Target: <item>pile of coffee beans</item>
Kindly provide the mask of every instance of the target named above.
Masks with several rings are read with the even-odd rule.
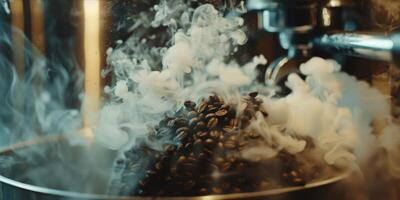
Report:
[[[240,153],[245,149],[253,146],[262,140],[261,135],[247,129],[257,112],[261,112],[264,117],[268,117],[268,113],[261,108],[262,100],[257,97],[257,92],[253,92],[244,97],[244,109],[238,113],[237,106],[225,103],[223,99],[215,95],[201,101],[197,104],[192,101],[185,101],[182,109],[170,116],[164,117],[146,139],[125,153],[125,158],[118,160],[115,165],[121,172],[117,185],[110,192],[119,195],[166,196],[187,196],[230,193],[251,192],[259,190],[290,186],[305,185],[306,179],[299,163],[294,156],[282,151],[273,159],[265,160],[245,160]],[[159,140],[163,150],[155,150],[154,146]]]

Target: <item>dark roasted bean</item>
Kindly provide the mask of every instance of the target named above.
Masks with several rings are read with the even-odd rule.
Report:
[[[193,101],[188,100],[184,102],[185,107],[189,109],[193,109],[196,105]]]
[[[198,137],[203,139],[208,137],[209,136],[209,132],[205,131],[199,131],[201,132],[197,132],[196,134]]]
[[[176,118],[174,125],[175,127],[179,127],[186,126],[188,124],[188,120],[183,118],[178,118],[177,120]]]
[[[229,170],[231,168],[232,164],[230,162],[227,162],[223,163],[222,171],[223,170],[225,172]]]
[[[208,119],[215,117],[217,115],[214,113],[210,113],[206,115],[205,118]]]
[[[173,119],[174,120],[169,120],[167,124],[168,127],[173,127],[175,124],[175,120]]]
[[[232,140],[229,140],[225,142],[224,146],[228,149],[233,149],[237,147],[236,142]]]
[[[205,127],[206,129],[206,126],[204,122],[201,121],[199,122],[194,126],[193,130],[195,131],[199,131],[204,129]]]
[[[189,119],[193,118],[193,117],[197,116],[198,113],[195,111],[190,111],[187,115]]]
[[[182,131],[175,137],[175,141],[176,140],[180,141],[184,139],[188,136],[188,133],[184,131]]]
[[[217,126],[218,124],[218,119],[214,117],[210,119],[207,124],[207,127],[211,129]]]
[[[209,113],[213,113],[217,111],[218,111],[219,108],[213,105],[208,105],[207,109]]]
[[[198,112],[201,113],[205,111],[207,107],[208,106],[206,102],[201,102],[200,106],[199,104]]]
[[[209,138],[204,141],[206,145],[208,145],[209,146],[214,144],[215,142],[213,139]]]
[[[187,132],[189,129],[186,127],[180,127],[182,128],[178,128],[176,131],[176,134],[179,134],[181,132]]]
[[[253,92],[249,93],[249,96],[253,98],[257,97],[258,93],[259,92],[254,91],[256,92]]]
[[[192,127],[196,125],[200,120],[199,118],[195,117],[193,118],[189,121],[189,125]]]
[[[217,145],[220,150],[223,150],[224,148],[224,144],[222,142],[218,142],[218,144]]]
[[[218,110],[215,114],[217,116],[222,117],[227,115],[228,111],[224,109],[222,109]]]

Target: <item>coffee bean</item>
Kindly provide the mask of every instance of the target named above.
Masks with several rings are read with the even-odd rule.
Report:
[[[186,161],[186,157],[182,155],[182,156],[179,157],[177,161],[177,164],[184,164],[182,163]]]
[[[224,144],[222,142],[218,142],[217,147],[221,150],[225,149],[224,148]]]
[[[178,128],[176,131],[176,134],[179,134],[181,132],[188,132],[189,129],[186,127],[180,127],[182,128]]]
[[[217,115],[214,113],[210,113],[206,115],[205,118],[208,119],[215,117]]]
[[[213,105],[209,105],[208,104],[207,109],[209,113],[213,113],[217,111],[218,111],[219,108]]]
[[[209,136],[209,132],[205,131],[200,131],[195,134],[200,138],[204,139],[208,137]]]
[[[187,115],[189,119],[191,119],[198,115],[199,114],[195,111],[190,111]]]
[[[192,144],[193,143],[187,142],[184,147],[186,150],[191,150]]]
[[[225,159],[224,161],[224,158],[220,157],[215,157],[217,158],[214,158],[216,164],[220,164],[224,163]]]
[[[228,111],[224,109],[221,109],[219,110],[214,114],[219,117],[223,117],[223,116],[227,115]]]
[[[223,163],[222,171],[223,170],[225,172],[229,170],[231,168],[232,164],[230,162],[227,162]]]
[[[184,140],[188,135],[188,133],[184,131],[181,131],[175,138],[175,140],[180,141]]]
[[[224,126],[223,129],[225,132],[229,133],[233,131],[235,129],[231,126]]]
[[[218,123],[218,119],[214,117],[210,119],[207,124],[207,127],[211,129],[216,127]]]
[[[208,146],[212,145],[216,142],[212,139],[210,138],[207,139],[203,142]]]
[[[253,131],[249,133],[249,137],[253,139],[258,139],[260,136],[261,135]]]
[[[253,92],[249,93],[249,96],[253,98],[257,97],[258,93],[259,92],[254,91],[256,92]]]
[[[155,171],[151,170],[147,170],[146,173],[146,174],[151,175],[156,175],[157,173]]]
[[[228,149],[233,149],[237,147],[236,144],[236,142],[232,140],[229,140],[225,142],[224,146]]]
[[[167,124],[168,127],[172,128],[175,124],[175,120],[173,119],[174,120],[169,120]]]
[[[198,112],[201,113],[205,111],[207,107],[208,106],[206,102],[201,102],[198,109]]]
[[[193,130],[195,131],[199,131],[205,129],[206,127],[205,123],[202,121],[198,122],[194,127]]]
[[[187,125],[188,124],[188,120],[184,118],[179,118],[175,120],[174,127],[182,127]]]
[[[216,139],[219,138],[219,137],[222,133],[220,131],[216,130],[212,130],[211,132],[210,130],[210,136]]]
[[[193,101],[188,100],[184,102],[184,106],[189,109],[193,109],[196,105]]]
[[[189,121],[189,125],[192,127],[193,127],[201,120],[199,118],[195,117],[193,118]]]

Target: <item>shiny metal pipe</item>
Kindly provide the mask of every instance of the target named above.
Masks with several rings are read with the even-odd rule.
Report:
[[[400,34],[395,34],[391,36],[372,35],[353,33],[336,33],[334,34],[327,34],[317,38],[313,42],[313,46],[318,49],[323,50],[327,50],[332,52],[346,55],[359,57],[383,61],[392,62],[400,66]]]

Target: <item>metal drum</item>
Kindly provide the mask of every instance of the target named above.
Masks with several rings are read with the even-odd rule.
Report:
[[[116,200],[125,199],[129,200],[140,199],[191,199],[195,200],[232,199],[277,199],[282,200],[297,199],[320,199],[327,195],[331,197],[337,185],[348,176],[348,173],[341,173],[336,176],[310,183],[304,186],[291,187],[247,193],[202,196],[190,197],[128,197],[110,196],[106,195],[107,186],[113,158],[116,152],[105,149],[93,143],[87,142],[82,143],[81,139],[72,138],[61,135],[59,136],[48,136],[16,144],[6,148],[0,152],[0,199],[5,200],[60,200],[71,199],[76,200],[93,199]],[[102,159],[95,159],[99,154]],[[336,192],[335,195],[342,195]]]

